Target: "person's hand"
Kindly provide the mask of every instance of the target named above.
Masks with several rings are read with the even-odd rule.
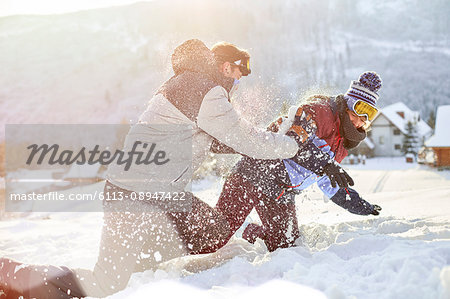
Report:
[[[383,209],[379,206],[377,205],[372,205],[374,210],[372,211],[372,215],[379,215],[381,210]]]
[[[352,178],[348,174],[341,166],[334,162],[330,162],[332,163],[329,163],[323,167],[323,173],[328,176],[331,182],[332,187],[335,188],[336,184],[341,188],[348,188],[348,186],[353,186],[354,182]]]
[[[373,205],[368,202],[360,197],[358,193],[354,190],[350,188],[341,188],[331,199],[333,202],[354,214],[363,215],[379,215],[382,208],[377,205]]]

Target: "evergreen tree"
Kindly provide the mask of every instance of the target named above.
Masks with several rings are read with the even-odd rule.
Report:
[[[402,153],[406,154],[412,153],[416,157],[420,146],[420,139],[418,133],[417,126],[417,122],[413,121],[408,121],[406,125],[406,133],[403,139]]]

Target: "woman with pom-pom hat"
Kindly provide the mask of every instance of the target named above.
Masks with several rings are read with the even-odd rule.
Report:
[[[367,122],[371,122],[374,118],[378,112],[376,106],[379,96],[377,92],[381,88],[382,84],[381,80],[378,74],[374,72],[366,72],[360,75],[359,81],[352,81],[349,88],[345,94],[344,97],[347,103],[348,110],[353,112],[362,118],[363,121]]]
[[[297,221],[294,198],[295,194],[316,182],[323,193],[335,203],[352,213],[362,215],[378,215],[381,208],[362,199],[356,191],[348,187],[353,181],[339,164],[348,154],[348,150],[357,146],[366,136],[366,130],[378,112],[377,103],[379,97],[378,92],[382,85],[380,76],[374,72],[364,72],[357,81],[352,81],[346,93],[336,96],[318,95],[311,97],[298,107],[291,107],[288,114],[280,118],[269,126],[270,130],[292,136],[297,140],[300,150],[294,158],[281,160],[261,160],[244,157],[236,165],[225,183],[216,207],[227,219],[231,228],[229,238],[241,226],[252,209],[255,208],[263,225],[249,224],[243,232],[243,238],[253,243],[257,237],[263,239],[270,251],[295,245],[295,241],[300,235]]]

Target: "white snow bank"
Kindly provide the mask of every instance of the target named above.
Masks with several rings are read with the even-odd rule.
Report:
[[[110,298],[182,297],[187,298],[272,298],[292,296],[303,298],[404,298],[413,299],[434,298],[441,299],[450,298],[450,186],[448,173],[434,171],[416,166],[408,169],[378,170],[351,168],[349,172],[355,180],[355,188],[366,199],[383,207],[381,215],[365,217],[351,214],[330,202],[324,202],[320,191],[313,188],[297,197],[297,212],[302,236],[298,247],[278,250],[272,253],[267,252],[263,242],[258,239],[254,246],[235,236],[221,251],[228,253],[228,259],[214,267],[201,272],[193,271],[189,266],[195,261],[202,266],[214,261],[212,256],[186,257],[168,262],[158,270],[133,274],[127,288]],[[72,267],[93,268],[97,257],[102,223],[102,213],[34,213],[25,217],[0,221],[0,256],[7,256],[24,262],[61,265]],[[214,206],[221,189],[221,179],[210,179],[194,184],[193,189],[200,198]],[[246,222],[258,222],[258,217],[252,213]]]
[[[365,160],[365,164],[359,163],[361,164],[352,164],[354,165],[348,164],[344,165],[344,168],[358,169],[375,170],[394,170],[405,169],[418,168],[418,165],[414,163],[405,163],[405,157],[378,157],[374,158],[369,158]]]
[[[172,299],[179,291],[189,298],[243,298],[255,294],[267,294],[263,298],[276,298],[276,294],[290,294],[300,298],[322,298],[318,295],[306,295],[310,288],[321,291],[329,298],[346,298],[352,296],[357,298],[443,298],[448,288],[450,253],[449,223],[415,221],[373,217],[363,220],[329,226],[316,224],[302,226],[303,239],[300,247],[278,250],[273,253],[263,252],[256,255],[249,251],[234,258],[221,266],[198,273],[183,273],[181,269],[173,268],[167,272],[162,270],[150,271],[134,275],[128,289],[109,298],[141,298],[153,294],[165,294]],[[432,242],[426,240],[431,229],[438,232]],[[259,252],[264,245],[260,242],[254,245],[254,251]],[[291,284],[280,284],[280,280]],[[272,286],[274,293],[269,292]]]
[[[450,265],[449,267],[445,267],[440,273],[441,283],[444,289],[443,292],[442,297],[446,298],[450,298]]]
[[[181,298],[194,299],[227,298],[245,299],[252,298],[276,298],[280,296],[287,299],[293,295],[298,298],[323,299],[328,298],[322,293],[312,288],[302,285],[283,280],[276,280],[270,281],[257,287],[246,287],[238,284],[225,287],[215,286],[208,290],[194,287],[192,285],[165,279],[163,280],[149,283],[137,289],[130,289],[110,298],[147,298],[151,297],[160,298]]]

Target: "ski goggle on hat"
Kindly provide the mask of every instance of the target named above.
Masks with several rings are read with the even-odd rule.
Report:
[[[368,121],[371,122],[375,118],[378,113],[378,109],[364,101],[360,100],[357,100],[353,105],[353,111],[359,116],[366,116]]]
[[[230,63],[233,65],[238,66],[240,71],[241,71],[242,75],[243,76],[247,76],[251,73],[250,64],[250,60],[247,58],[239,60]]]

